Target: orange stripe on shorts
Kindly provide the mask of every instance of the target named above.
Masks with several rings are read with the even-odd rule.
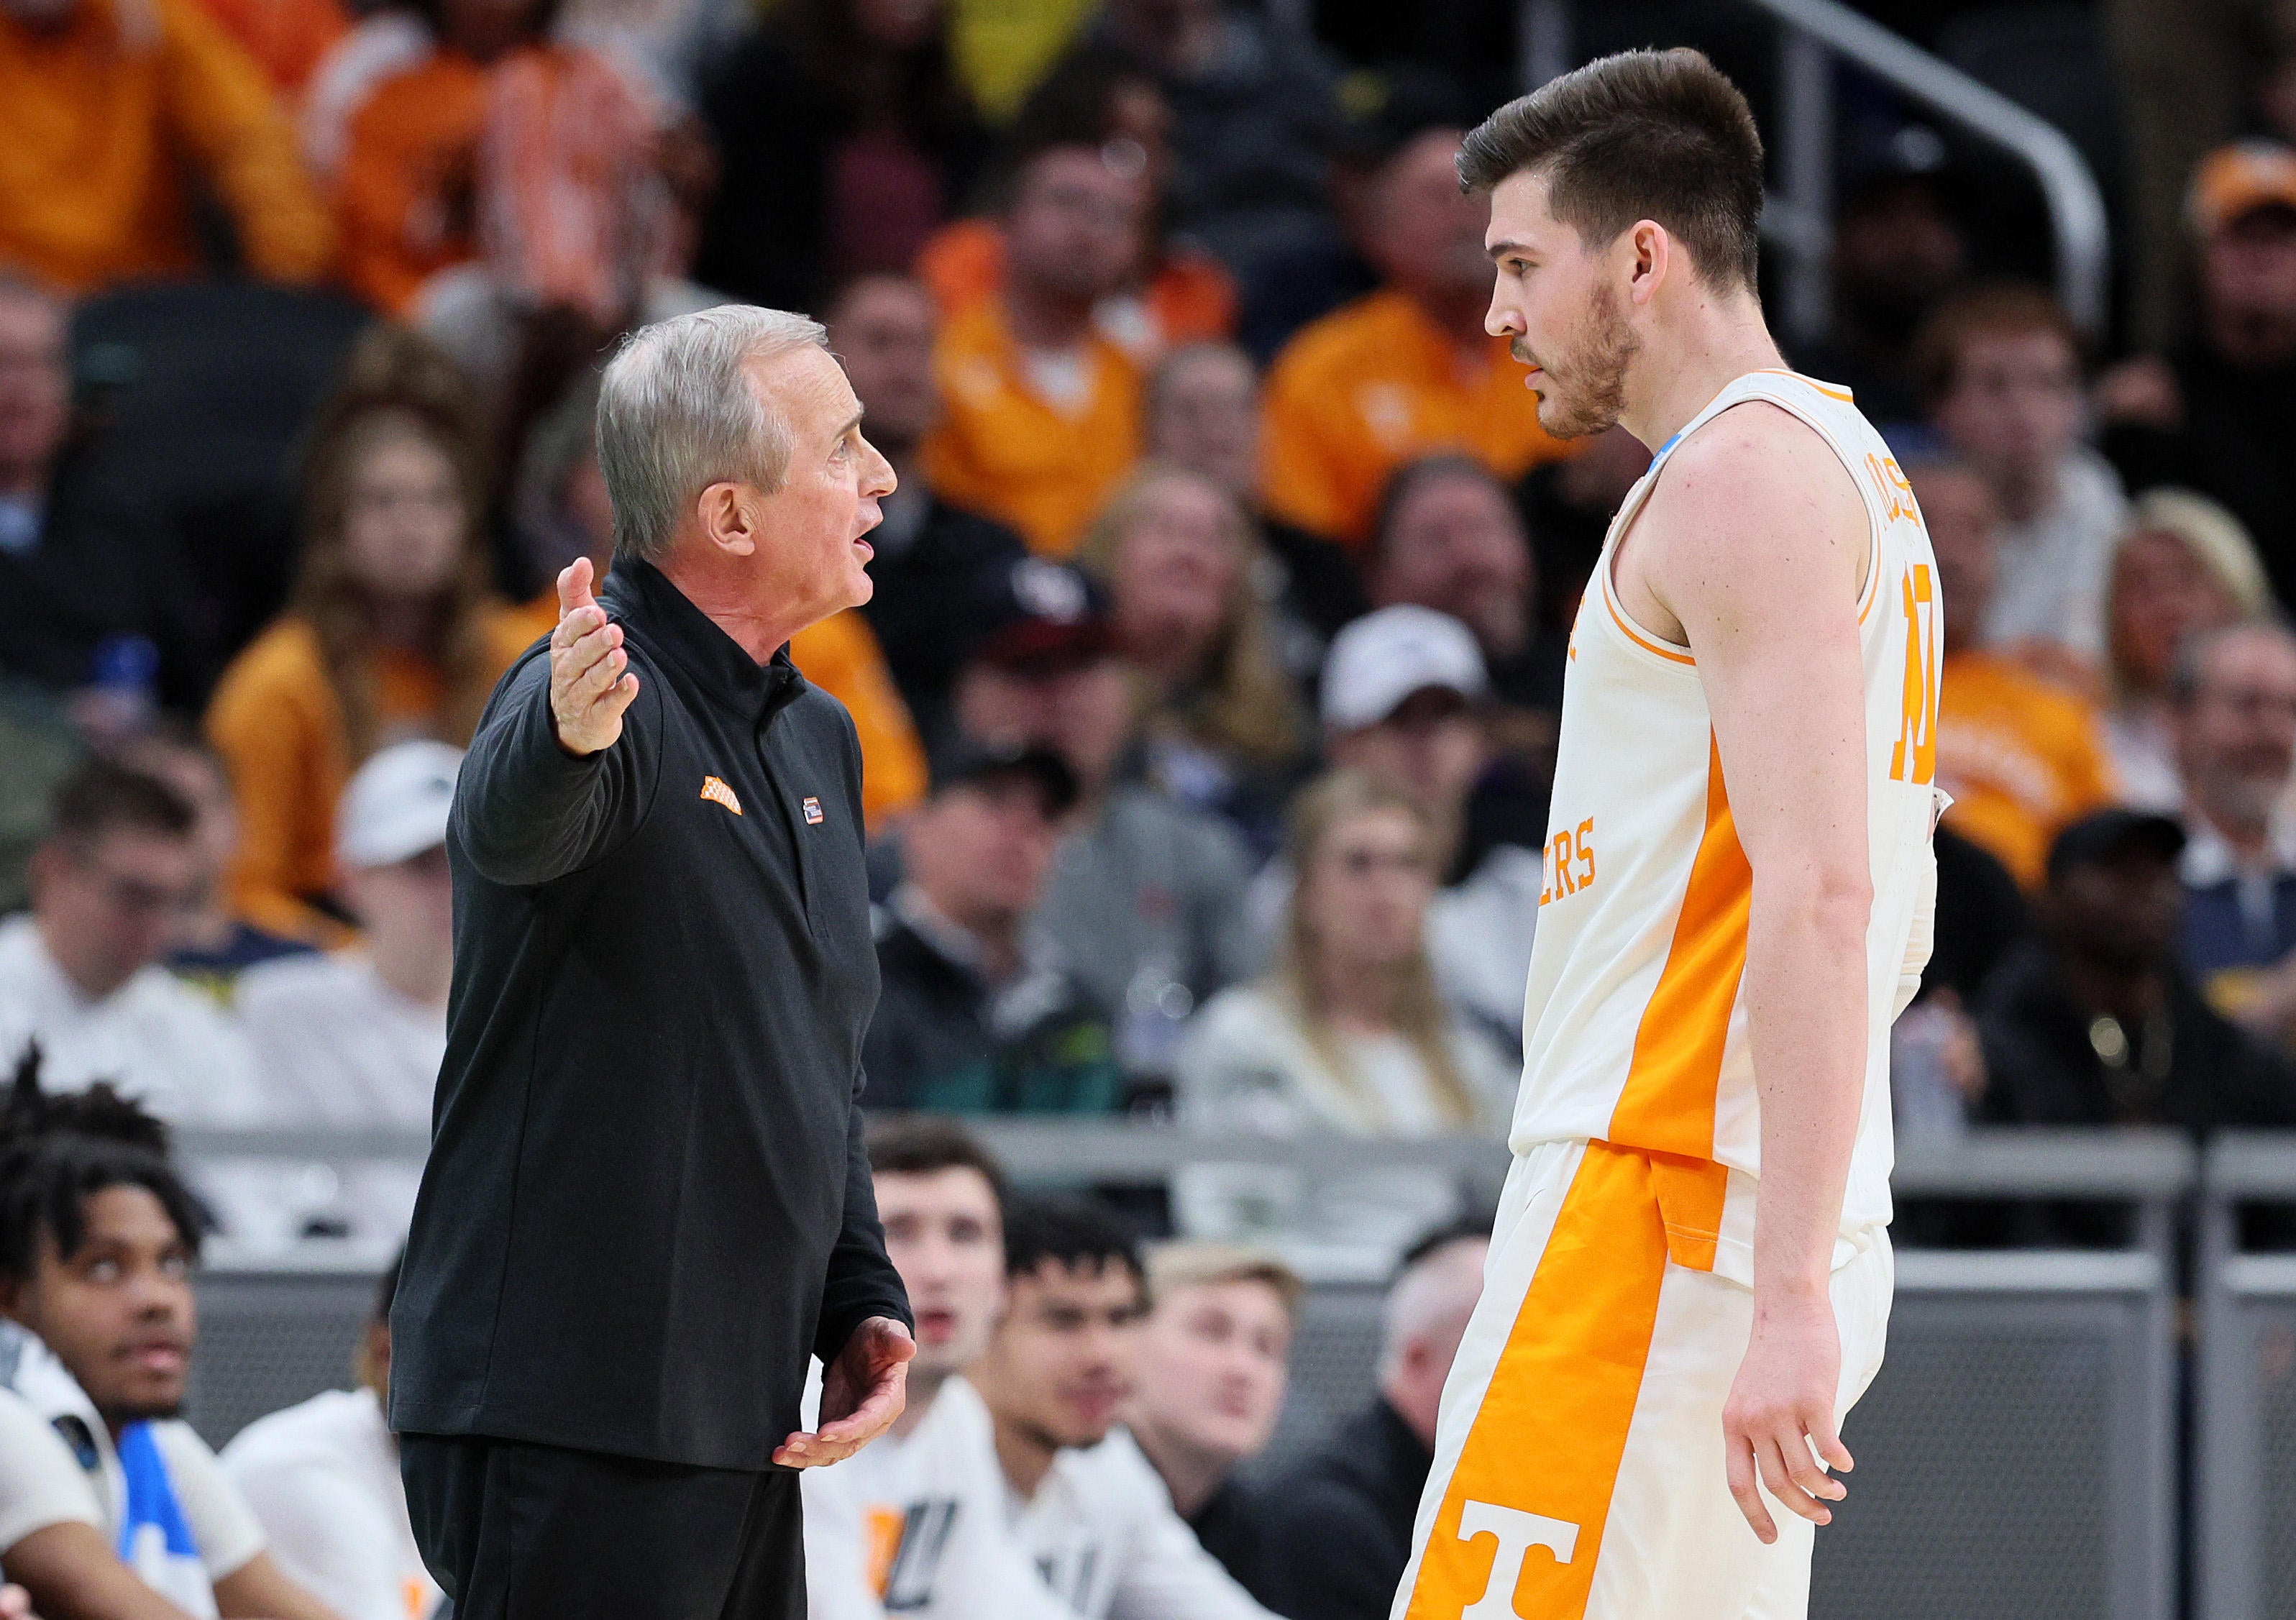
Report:
[[[1418,1567],[1406,1620],[1578,1620],[1585,1611],[1605,1521],[1651,1343],[1668,1251],[1650,1160],[1644,1155],[1595,1141],[1587,1144],[1447,1485]]]

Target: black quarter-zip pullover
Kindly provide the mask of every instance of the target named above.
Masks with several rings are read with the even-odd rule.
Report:
[[[618,561],[599,601],[619,624],[641,687],[613,746],[579,760],[558,747],[550,710],[548,643],[529,650],[496,687],[463,767],[447,842],[454,881],[455,963],[432,1140],[393,1315],[392,1425],[402,1432],[495,1436],[704,1467],[761,1469],[798,1420],[808,1353],[832,1358],[866,1316],[911,1317],[883,1249],[857,1109],[861,1043],[879,988],[864,870],[858,742],[843,707],[801,679],[783,650],[762,667],[651,565]]]

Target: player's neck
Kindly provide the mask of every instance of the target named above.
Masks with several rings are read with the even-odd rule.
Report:
[[[1784,368],[1784,360],[1763,321],[1759,304],[1748,294],[1717,302],[1702,299],[1650,333],[1628,371],[1620,424],[1653,452],[1672,438],[1731,381],[1751,372]]]

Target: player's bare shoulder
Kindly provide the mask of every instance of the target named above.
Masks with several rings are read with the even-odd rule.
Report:
[[[1856,603],[1863,588],[1872,545],[1864,499],[1840,456],[1816,428],[1785,408],[1758,399],[1737,404],[1702,425],[1672,451],[1630,533],[1622,536],[1613,580],[1624,604],[1655,631],[1687,644],[1685,622],[1703,618],[1761,622],[1816,602]]]

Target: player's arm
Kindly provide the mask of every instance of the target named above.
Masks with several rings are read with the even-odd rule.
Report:
[[[1867,1027],[1866,940],[1871,906],[1862,670],[1856,607],[1872,549],[1868,518],[1848,472],[1811,429],[1776,408],[1754,404],[1725,413],[1678,452],[1660,485],[1667,496],[1644,565],[1651,590],[1681,624],[1708,699],[1734,822],[1753,877],[1742,988],[1761,1115],[1761,1174],[1755,1228],[1755,1319],[1751,1341],[1724,1414],[1731,1487],[1749,1521],[1767,1543],[1776,1533],[1753,1480],[1799,1515],[1824,1524],[1844,1489],[1812,1460],[1810,1444],[1835,1468],[1852,1466],[1833,1428],[1841,1352],[1827,1285],[1862,1098]]]

